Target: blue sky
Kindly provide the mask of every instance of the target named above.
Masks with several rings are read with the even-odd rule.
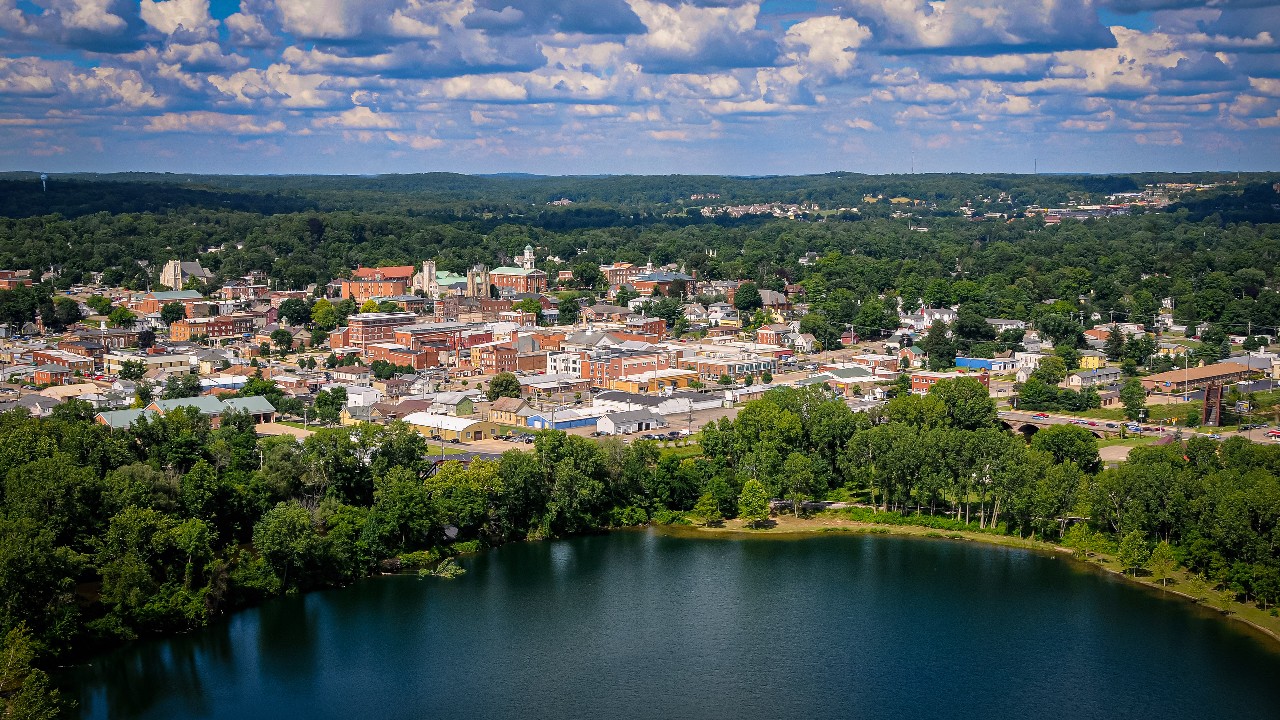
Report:
[[[1280,167],[1280,0],[754,0],[0,0],[0,169],[249,173],[528,172],[552,174],[894,172],[920,172],[1099,172],[1220,169],[1274,170]]]

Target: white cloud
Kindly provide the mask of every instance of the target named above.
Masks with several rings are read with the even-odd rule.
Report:
[[[166,113],[149,119],[145,129],[150,132],[230,133],[236,135],[261,135],[283,133],[287,126],[280,120],[265,120],[252,115],[235,115],[204,111],[182,113]]]
[[[313,121],[312,125],[317,128],[332,127],[336,128],[369,130],[398,128],[399,124],[389,115],[376,112],[365,106],[357,106],[336,115],[318,118]]]
[[[825,77],[844,78],[852,74],[856,68],[857,50],[871,35],[870,30],[853,19],[829,16],[806,19],[789,28],[782,42],[787,60],[801,65],[807,73]]]
[[[441,90],[445,96],[451,99],[479,100],[484,101],[521,101],[528,98],[528,91],[524,86],[504,77],[490,76],[463,76],[447,79],[442,83]]]
[[[172,35],[180,31],[184,31],[193,37],[210,38],[216,35],[218,24],[209,14],[209,0],[141,0],[140,13],[142,20],[155,29],[167,35]]]
[[[987,54],[1000,49],[1046,50],[1108,47],[1114,44],[1111,34],[1099,21],[1091,0],[1027,0],[1016,3],[993,0],[854,0],[847,12],[872,28],[877,46],[892,51],[947,51],[957,55],[972,52]]]

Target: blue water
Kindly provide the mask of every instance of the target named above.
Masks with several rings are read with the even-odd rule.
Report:
[[[695,539],[645,531],[509,546],[463,561],[469,573],[453,581],[400,576],[368,580],[350,588],[278,600],[193,635],[133,645],[100,658],[66,678],[85,718],[387,718],[1004,718],[1280,718],[1280,653],[1267,641],[1190,603],[1171,601],[1067,560],[1019,550],[932,539],[874,536],[821,536],[798,539]]]

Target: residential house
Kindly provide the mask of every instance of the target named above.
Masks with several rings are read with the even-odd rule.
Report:
[[[522,427],[526,427],[526,420],[532,413],[527,403],[520,398],[500,397],[489,406],[487,413],[488,421],[495,424]]]
[[[1084,370],[1094,370],[1102,368],[1106,365],[1106,355],[1095,350],[1083,350],[1079,352],[1079,367]]]
[[[1098,386],[1103,386],[1118,382],[1123,374],[1119,368],[1108,368],[1104,367],[1080,371],[1069,376],[1066,381],[1067,386],[1072,389],[1077,390]]]

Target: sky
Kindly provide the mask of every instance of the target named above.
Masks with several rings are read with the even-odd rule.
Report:
[[[829,172],[1103,172],[1280,169],[1280,0],[454,0],[0,0],[0,170],[359,174],[425,172],[580,174],[791,174]]]

